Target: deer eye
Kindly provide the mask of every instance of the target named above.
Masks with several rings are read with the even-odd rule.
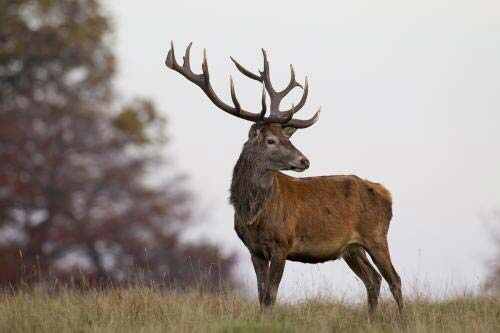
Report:
[[[267,139],[266,143],[269,145],[273,145],[277,142],[273,139]]]

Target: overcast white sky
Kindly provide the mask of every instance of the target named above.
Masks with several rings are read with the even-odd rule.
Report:
[[[483,0],[369,1],[158,1],[107,0],[106,4],[116,23],[116,47],[119,63],[118,85],[124,98],[138,94],[153,98],[170,119],[171,147],[178,168],[187,172],[197,196],[201,215],[208,214],[193,237],[202,233],[229,250],[237,250],[241,257],[240,276],[253,289],[255,283],[247,251],[233,231],[232,210],[227,200],[232,169],[251,124],[218,111],[200,90],[178,74],[165,68],[164,63],[170,40],[174,40],[179,61],[188,42],[193,40],[192,67],[200,71],[203,47],[207,49],[212,82],[217,92],[229,102],[228,75],[232,73],[242,105],[258,111],[260,87],[253,81],[243,78],[232,66],[228,56],[234,56],[254,71],[262,65],[260,47],[268,49],[273,79],[277,86],[288,83],[288,64],[293,63],[300,81],[307,73],[310,84],[310,98],[299,116],[307,117],[321,104],[323,111],[319,123],[294,135],[293,141],[310,159],[311,167],[303,176],[331,174],[354,174],[386,185],[394,196],[394,214],[389,237],[393,261],[402,277],[407,293],[415,289],[441,296],[463,288],[476,288],[485,276],[487,258],[493,254],[493,245],[479,216],[500,205],[500,2]],[[319,294],[340,296],[363,295],[364,288],[341,260],[319,265],[288,263],[279,294],[293,299]]]

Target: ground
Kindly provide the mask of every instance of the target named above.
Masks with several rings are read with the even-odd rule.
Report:
[[[54,292],[39,289],[16,292],[8,291],[0,295],[0,332],[66,332],[70,331],[87,332],[163,332],[167,331],[184,332],[313,332],[411,332],[500,332],[500,299],[492,296],[477,297],[465,296],[443,301],[416,299],[408,301],[405,316],[399,317],[392,300],[383,300],[376,316],[370,320],[364,303],[351,304],[333,300],[316,298],[296,303],[278,305],[272,313],[262,314],[256,302],[240,295],[229,293],[213,295],[196,292],[184,293],[162,292],[149,286],[101,291],[79,292],[69,290]]]

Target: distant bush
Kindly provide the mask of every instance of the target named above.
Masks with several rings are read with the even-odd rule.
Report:
[[[487,290],[491,291],[496,294],[500,295],[500,210],[496,210],[491,213],[491,215],[486,218],[488,223],[487,227],[490,229],[492,238],[496,245],[497,250],[488,263],[490,273],[485,285]]]

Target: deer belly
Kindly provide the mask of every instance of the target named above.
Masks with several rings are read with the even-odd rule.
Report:
[[[342,256],[345,249],[348,245],[345,241],[339,240],[338,242],[332,241],[333,242],[314,244],[304,243],[299,241],[294,245],[292,249],[287,256],[288,260],[301,262],[306,263],[319,263],[331,260],[335,260]]]

